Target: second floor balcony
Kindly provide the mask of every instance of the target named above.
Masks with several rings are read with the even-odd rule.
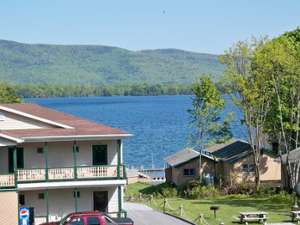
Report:
[[[121,146],[121,141],[111,140],[113,141],[105,141],[65,142],[43,143],[26,143],[21,146],[13,146],[5,148],[0,148],[0,160],[2,157],[2,164],[0,164],[0,189],[16,188],[29,185],[34,183],[80,181],[86,180],[90,182],[100,180],[108,180],[105,182],[109,184],[109,180],[121,180],[126,178],[125,169],[122,163]],[[46,184],[41,184],[45,189]]]
[[[125,166],[109,165],[111,166],[86,166],[66,167],[62,168],[24,169],[20,169],[16,171],[16,173],[12,174],[0,175],[0,188],[13,188],[18,186],[18,184],[26,183],[41,182],[46,182],[69,181],[92,180],[115,179],[126,179]]]

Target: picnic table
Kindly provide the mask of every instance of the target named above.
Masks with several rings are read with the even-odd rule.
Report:
[[[257,221],[262,223],[265,224],[266,222],[268,213],[264,212],[240,212],[240,221],[241,223],[245,223],[247,225],[249,221],[250,222]]]
[[[300,211],[291,211],[290,215],[292,219],[292,223],[293,222],[297,221],[298,225],[300,221]]]

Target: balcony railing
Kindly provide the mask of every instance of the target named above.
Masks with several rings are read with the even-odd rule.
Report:
[[[80,180],[91,179],[106,179],[125,178],[125,167],[120,165],[119,170],[119,175],[118,172],[118,166],[81,166],[77,167],[54,168],[42,169],[21,169],[17,170],[17,183],[43,182],[56,181]],[[15,178],[13,173],[9,175],[0,175],[0,188],[11,187],[15,187]]]
[[[11,175],[0,175],[0,188],[3,187],[14,187],[15,185],[15,179],[13,174],[9,174]]]

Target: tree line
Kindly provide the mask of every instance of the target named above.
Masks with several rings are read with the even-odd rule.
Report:
[[[140,83],[136,84],[121,84],[109,85],[105,84],[101,85],[59,85],[47,84],[43,85],[27,84],[9,85],[14,89],[18,96],[23,98],[34,97],[61,97],[76,96],[74,97],[83,96],[129,96],[166,95],[182,95],[191,94],[191,89],[189,84],[177,84],[173,83],[161,84],[155,84]]]

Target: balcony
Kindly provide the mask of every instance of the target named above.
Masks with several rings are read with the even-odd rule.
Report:
[[[113,179],[122,179],[126,178],[125,173],[125,166],[120,166],[118,171],[118,166],[113,165],[111,166],[88,166],[66,167],[62,168],[34,169],[20,169],[16,171],[16,182],[14,174],[4,175],[0,175],[0,188],[7,188],[16,187],[15,182],[20,183],[43,182],[66,181],[71,181],[90,180]]]

